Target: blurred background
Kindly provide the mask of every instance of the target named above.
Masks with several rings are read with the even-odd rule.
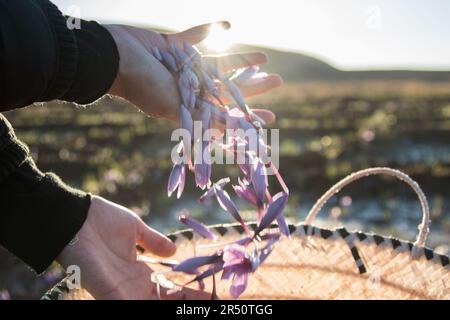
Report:
[[[432,223],[428,245],[447,255],[450,242],[450,36],[450,3],[439,1],[299,1],[280,0],[274,1],[184,1],[166,0],[161,2],[140,0],[114,1],[55,1],[63,12],[86,19],[132,24],[160,30],[181,30],[200,23],[226,19],[232,23],[232,29],[227,32],[214,31],[200,48],[205,52],[265,51],[270,61],[261,71],[280,73],[285,80],[284,86],[268,94],[248,100],[250,106],[271,108],[277,115],[277,122],[271,126],[280,129],[280,170],[292,192],[287,215],[291,222],[301,222],[317,198],[340,179],[354,171],[373,166],[387,166],[403,170],[421,185],[430,202]],[[214,202],[201,207],[195,202],[201,191],[195,189],[192,177],[188,176],[186,190],[179,202],[167,197],[166,184],[172,164],[170,160],[170,132],[176,125],[147,117],[125,102],[106,97],[86,108],[54,102],[5,113],[20,139],[27,142],[40,169],[57,173],[69,184],[127,206],[160,231],[169,232],[182,228],[177,221],[178,211],[186,207],[196,217],[208,223],[232,222]],[[319,224],[333,227],[340,225],[414,240],[421,215],[420,205],[413,192],[405,185],[390,178],[370,177],[345,188],[322,209]],[[37,299],[61,277],[61,271],[56,265],[39,278],[17,259],[0,248],[0,299]],[[232,166],[216,166],[213,179],[227,175],[235,179],[238,170]]]

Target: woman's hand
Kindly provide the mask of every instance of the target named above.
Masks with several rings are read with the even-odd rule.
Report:
[[[168,238],[148,226],[135,214],[126,208],[99,197],[93,196],[87,219],[77,235],[78,241],[66,247],[57,259],[65,269],[70,265],[77,265],[81,271],[81,284],[95,299],[157,299],[155,284],[151,282],[152,269],[146,264],[136,260],[137,256],[136,243],[152,253],[164,257],[170,256],[175,253],[176,247]],[[176,299],[208,299],[210,294],[189,289],[186,289],[166,297],[162,292],[163,298]]]
[[[164,35],[150,30],[121,25],[104,25],[112,35],[118,47],[120,58],[120,62],[118,74],[108,94],[121,97],[129,101],[150,116],[172,120],[178,119],[178,112],[180,101],[178,90],[174,79],[170,73],[151,53],[151,48],[156,47],[167,50],[167,42],[182,47],[183,41],[193,45],[203,40],[209,33],[210,24],[204,24],[179,33]],[[214,64],[223,72],[252,65],[259,65],[264,63],[268,60],[263,53],[255,52],[253,53],[234,54],[215,56],[204,57],[209,63]],[[280,76],[273,74],[256,83],[242,86],[241,90],[245,96],[250,96],[260,94],[280,85],[282,81]],[[268,123],[273,122],[275,118],[274,114],[267,110],[258,110],[253,110]],[[228,22],[221,22],[225,27],[229,27]]]

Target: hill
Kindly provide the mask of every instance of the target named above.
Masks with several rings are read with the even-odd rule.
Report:
[[[347,80],[351,81],[360,80],[405,80],[428,81],[450,81],[450,71],[426,71],[404,70],[381,70],[343,71],[319,59],[300,53],[277,50],[263,47],[244,45],[236,45],[230,49],[235,52],[242,51],[263,51],[269,56],[269,63],[264,67],[264,71],[280,73],[286,81],[302,82],[303,81],[325,81]]]

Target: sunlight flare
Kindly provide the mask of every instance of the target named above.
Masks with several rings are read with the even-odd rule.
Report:
[[[231,34],[220,25],[218,24],[213,24],[210,29],[210,32],[207,38],[205,39],[204,44],[208,49],[214,52],[219,53],[224,52],[232,45]]]

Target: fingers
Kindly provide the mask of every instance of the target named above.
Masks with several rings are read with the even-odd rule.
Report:
[[[260,52],[252,52],[248,53],[240,53],[219,55],[209,56],[203,56],[204,60],[209,64],[214,65],[221,73],[236,69],[242,68],[254,65],[259,65],[263,64],[267,62],[267,57],[264,53]]]
[[[194,27],[181,32],[176,34],[177,38],[179,38],[187,42],[192,45],[194,45],[200,42],[206,38],[209,34],[211,26],[214,25],[220,25],[223,29],[227,30],[231,27],[230,23],[227,21],[218,21],[220,22],[209,23],[197,26]]]
[[[283,84],[282,78],[276,74],[270,74],[263,78],[258,78],[250,80],[239,88],[244,96],[245,97],[249,97],[262,94],[275,88]]]
[[[139,220],[138,225],[138,244],[147,250],[159,256],[165,257],[173,255],[176,251],[176,247],[174,243],[168,238],[162,234],[155,230],[149,227],[141,220]]]
[[[241,92],[244,97],[249,97],[262,94],[275,88],[281,85],[283,82],[282,78],[276,74],[270,74],[264,77],[251,79],[242,85],[238,86]],[[225,94],[226,89],[222,83],[218,83],[220,95],[220,97],[224,103],[235,103],[231,100],[229,95]]]
[[[276,118],[276,115],[271,111],[267,109],[253,109],[251,110],[266,122],[266,124],[270,124],[274,122]]]

